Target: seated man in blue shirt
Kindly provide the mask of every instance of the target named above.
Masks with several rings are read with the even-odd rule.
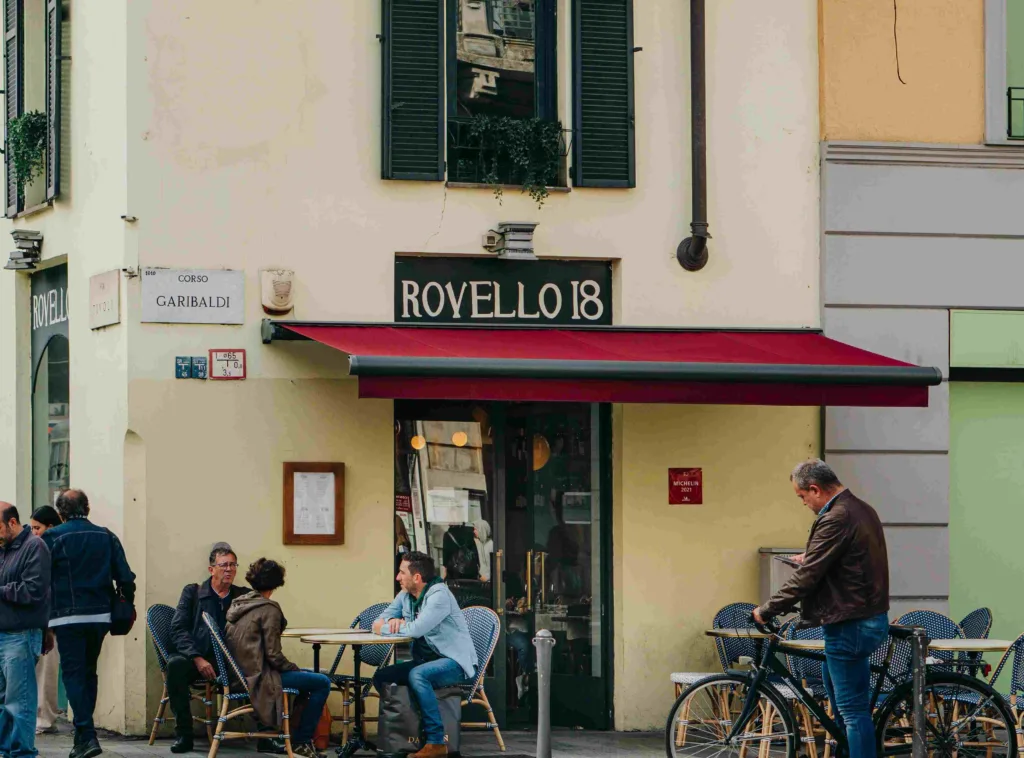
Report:
[[[374,677],[374,683],[379,693],[388,682],[408,686],[420,709],[427,744],[411,758],[434,758],[447,755],[443,725],[434,690],[462,683],[476,675],[478,660],[465,618],[454,596],[436,573],[433,559],[419,551],[403,554],[397,578],[402,590],[374,624],[373,631],[378,634],[414,637],[412,648],[413,660],[378,669]]]

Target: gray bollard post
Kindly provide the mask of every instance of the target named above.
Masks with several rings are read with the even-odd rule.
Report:
[[[537,743],[536,754],[537,758],[551,758],[551,728],[550,707],[552,652],[555,642],[552,633],[547,630],[543,629],[538,631],[533,640],[536,651],[538,682],[538,710]]]
[[[926,661],[928,638],[924,629],[915,629],[912,638],[913,718],[912,758],[926,758],[926,725],[923,700],[926,672]]]

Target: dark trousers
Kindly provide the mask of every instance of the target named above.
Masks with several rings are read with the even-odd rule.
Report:
[[[171,655],[167,661],[166,680],[170,707],[175,719],[175,733],[180,736],[192,736],[194,732],[191,704],[190,684],[202,678],[194,664],[192,659],[177,655]]]
[[[61,655],[62,678],[70,706],[73,710],[75,733],[75,745],[82,744],[96,738],[93,716],[97,698],[97,663],[104,639],[110,628],[109,624],[84,623],[53,627]]]

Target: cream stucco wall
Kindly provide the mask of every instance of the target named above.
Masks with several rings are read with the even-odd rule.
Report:
[[[720,668],[712,642],[702,634],[718,609],[730,602],[758,602],[758,547],[801,547],[813,516],[795,497],[787,475],[795,462],[819,454],[819,410],[810,409],[726,406],[657,406],[625,405],[616,410],[616,495],[614,507],[615,697],[616,729],[663,729],[672,690],[667,676],[674,671],[714,671]],[[667,469],[673,467],[703,467],[703,505],[668,506],[667,502]]]
[[[83,13],[84,0],[71,0],[70,180],[55,208],[14,223],[45,232],[44,257],[69,261],[72,380],[72,480],[93,499],[96,519],[121,533],[140,584],[138,606],[174,601],[184,581],[201,578],[209,542],[227,537],[245,560],[265,551],[285,557],[291,574],[281,599],[301,623],[334,622],[390,590],[391,404],[356,400],[341,357],[318,345],[260,344],[258,269],[283,264],[296,270],[296,319],[391,321],[393,262],[395,252],[480,253],[479,236],[502,219],[536,220],[539,255],[615,258],[616,321],[636,325],[818,325],[818,29],[815,0],[770,5],[754,0],[718,0],[708,6],[708,69],[710,265],[698,275],[682,271],[673,255],[690,222],[688,11],[685,3],[637,0],[634,27],[637,129],[637,189],[554,192],[542,209],[511,191],[500,206],[489,190],[380,180],[380,9],[378,0],[294,0],[286,4],[245,0],[113,0]],[[678,440],[658,446],[657,417],[709,425],[690,444],[716,440],[723,455],[763,436],[771,462],[746,464],[742,476],[772,492],[780,472],[816,443],[816,428],[805,411],[755,409],[742,419],[769,419],[766,427],[742,421],[737,410],[630,408],[622,413],[617,509],[660,524],[666,467],[685,451]],[[139,278],[122,278],[122,323],[93,333],[87,326],[87,277],[105,270],[140,266],[231,268],[246,272],[246,323],[241,326],[170,326],[139,323]],[[27,277],[0,271],[0,454],[0,497],[28,502]],[[280,463],[302,459],[346,461],[349,538],[344,548],[283,548],[280,544]],[[141,622],[131,637],[107,643],[97,718],[104,727],[141,733],[154,692],[155,666]],[[634,619],[658,577],[631,515],[616,529],[618,572]],[[213,347],[247,349],[249,380],[224,384],[173,380],[174,355],[200,355]],[[632,728],[661,720],[664,704],[641,692],[648,670],[617,663],[617,727]],[[564,22],[559,31],[559,93],[563,122],[569,124],[571,30]],[[661,626],[647,634],[650,662],[679,667],[672,629]],[[702,625],[714,600],[703,586],[681,603]],[[620,620],[624,662],[640,629]],[[704,541],[735,526],[723,519],[701,527]],[[755,586],[752,564],[723,594]],[[780,446],[767,429],[787,428],[791,444]],[[763,541],[745,532],[745,556]],[[690,564],[683,554],[668,567],[679,574]],[[736,426],[735,436],[721,438],[722,419]],[[559,19],[571,18],[569,0],[559,0]],[[777,528],[800,528],[784,514]]]
[[[913,2],[885,0],[819,0],[821,44],[821,116],[822,140],[842,140],[977,143],[984,141],[984,0],[917,0]],[[896,42],[899,50],[900,82],[896,66]]]

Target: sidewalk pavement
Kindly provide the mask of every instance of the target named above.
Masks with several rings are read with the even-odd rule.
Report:
[[[552,735],[553,758],[589,758],[593,757],[638,758],[659,758],[664,755],[664,736],[660,733],[628,733],[581,731],[554,729]],[[536,733],[524,731],[503,731],[502,735],[506,744],[506,753],[500,753],[493,735],[489,732],[469,731],[462,733],[462,755],[471,758],[531,758],[536,755]],[[159,739],[150,747],[146,738],[129,738],[101,731],[99,736],[104,758],[178,758],[170,753],[171,738]],[[37,736],[37,747],[41,758],[67,758],[73,743],[71,727],[67,722],[60,721],[58,734]],[[255,751],[255,741],[226,740],[217,754],[226,758],[268,758]],[[205,758],[208,745],[205,739],[196,738],[196,752],[187,754],[187,758]],[[328,758],[336,758],[333,747],[327,751]],[[360,753],[356,756],[370,756],[370,753]]]

